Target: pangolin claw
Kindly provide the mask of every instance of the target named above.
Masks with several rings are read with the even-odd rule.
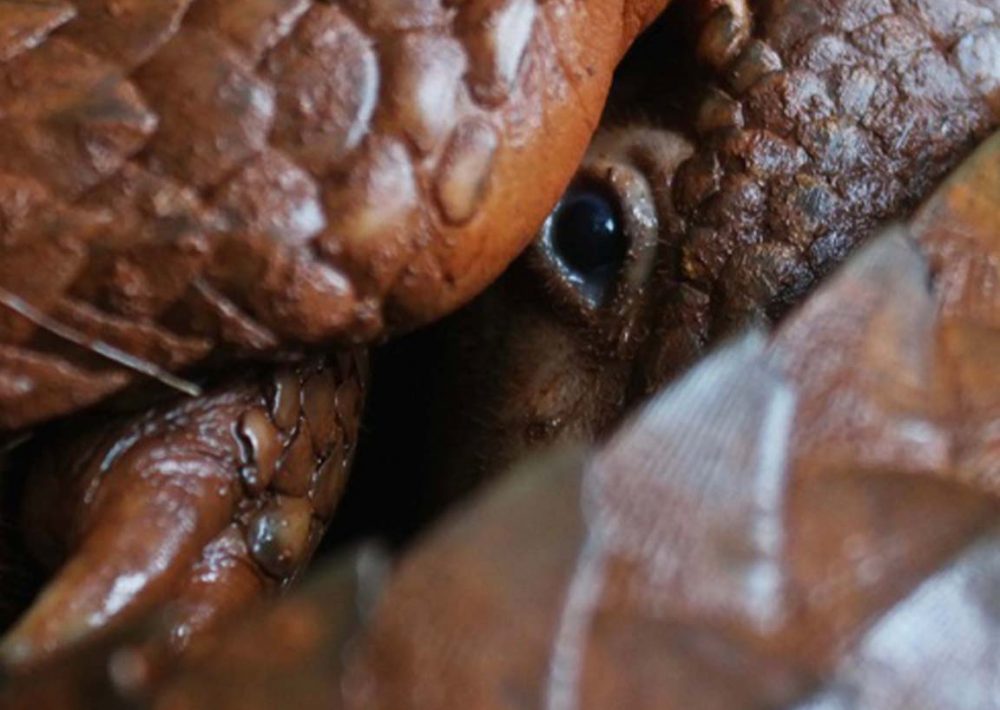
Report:
[[[67,449],[54,445],[68,430],[61,426],[38,442],[28,475],[23,506],[25,536],[41,561],[59,570],[29,610],[3,640],[0,655],[10,665],[23,665],[49,656],[93,634],[119,625],[167,602],[172,619],[166,644],[180,651],[213,623],[269,590],[286,584],[303,569],[336,505],[353,454],[364,387],[364,355],[360,352],[279,369],[275,375],[237,378],[202,397],[157,409],[114,424],[96,422]]]

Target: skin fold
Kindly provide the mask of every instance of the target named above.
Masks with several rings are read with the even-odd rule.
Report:
[[[434,0],[377,3],[364,0],[120,0],[53,0],[39,3],[0,1],[0,432],[14,430],[91,405],[139,378],[153,377],[191,393],[193,385],[169,374],[211,360],[217,363],[247,356],[272,357],[284,350],[372,341],[437,318],[481,291],[526,244],[567,183],[597,123],[614,67],[634,37],[662,8],[664,0],[485,0],[455,4]]]
[[[490,290],[449,322],[445,331],[434,438],[428,447],[436,490],[433,506],[450,501],[542,445],[560,441],[592,441],[606,433],[630,408],[696,361],[705,348],[748,323],[776,322],[880,223],[908,216],[921,197],[1000,122],[1000,5],[994,0],[855,3],[847,0],[767,1],[749,3],[750,31],[742,35],[720,22],[707,22],[697,34],[681,29],[698,8],[680,3],[633,50],[618,72],[605,117],[573,184],[528,251]],[[580,217],[580,200],[596,200],[602,207]]]
[[[648,402],[600,445],[533,457],[439,525],[407,554],[390,576],[372,550],[349,551],[329,563],[309,587],[269,604],[213,640],[203,656],[148,695],[136,698],[101,659],[119,657],[129,644],[106,645],[8,686],[3,699],[36,707],[53,697],[78,703],[81,677],[106,707],[205,708],[268,708],[291,701],[300,708],[533,708],[587,710],[593,708],[845,710],[995,709],[996,586],[1000,569],[996,420],[1000,407],[1000,234],[1000,138],[998,133],[979,148],[918,212],[910,224],[877,235],[772,332],[756,329],[725,344]]]
[[[201,397],[155,406],[139,414],[110,419],[104,413],[44,429],[18,457],[17,465],[27,472],[18,508],[22,535],[37,563],[55,574],[0,644],[0,656],[9,670],[40,662],[94,635],[103,634],[155,609],[166,608],[167,622],[149,644],[169,653],[185,651],[223,618],[233,615],[261,596],[288,585],[304,570],[339,501],[354,454],[367,380],[367,356],[360,350],[293,366],[250,372],[223,380]]]

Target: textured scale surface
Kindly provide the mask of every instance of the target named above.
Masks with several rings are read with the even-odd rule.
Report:
[[[504,708],[512,703],[552,710],[595,708],[775,708],[854,710],[951,707],[991,710],[997,707],[996,612],[998,475],[995,425],[1000,411],[1000,302],[999,293],[1000,134],[993,135],[920,210],[910,226],[878,235],[770,334],[750,333],[718,349],[641,409],[590,455],[549,456],[528,463],[445,523],[405,561],[389,584],[362,639],[362,653],[343,672],[353,682],[346,707]],[[191,687],[189,707],[199,707]]]
[[[8,668],[37,664],[95,636],[102,636],[154,610],[168,609],[170,620],[148,643],[150,659],[192,649],[220,620],[239,613],[259,598],[290,583],[303,572],[337,506],[352,463],[367,383],[367,357],[362,350],[221,379],[203,396],[156,405],[136,414],[81,416],[44,428],[18,457],[17,466],[26,474],[18,506],[21,535],[35,562],[53,576],[1,641],[0,656]]]
[[[370,550],[345,553],[301,592],[281,599],[214,640],[210,652],[137,702],[91,660],[116,647],[114,643],[23,681],[8,697],[37,704],[46,698],[76,698],[83,678],[102,703],[159,708],[265,708],[293,698],[303,708],[655,708],[828,710],[995,709],[998,554],[997,417],[1000,410],[1000,234],[1000,138],[999,133],[987,141],[919,211],[910,225],[889,229],[856,254],[773,332],[753,331],[718,349],[655,397],[600,446],[534,458],[463,507],[410,550],[390,576]]]
[[[597,185],[618,209],[629,253],[602,305],[587,304],[562,274],[563,262],[547,248],[545,227],[528,253],[479,299],[448,323],[439,395],[434,396],[439,422],[430,453],[446,495],[467,490],[531,450],[552,441],[596,440],[614,427],[631,408],[697,361],[705,349],[750,322],[776,323],[877,227],[891,219],[905,219],[934,186],[1000,123],[1000,2],[935,0],[884,2],[759,0],[721,3],[691,31],[674,30],[698,3],[676,6],[636,45],[618,72],[601,125],[577,174],[576,185]],[[734,30],[732,6],[745,7],[746,31]]]
[[[593,128],[615,63],[634,35],[660,7],[654,3],[610,4],[587,0],[486,0],[453,5],[435,0],[80,0],[72,2],[1,0],[0,16],[0,429],[14,429],[94,403],[135,378],[135,372],[93,352],[95,342],[171,372],[216,356],[259,354],[321,343],[366,341],[438,316],[478,291],[516,254],[558,195]],[[543,142],[551,148],[545,174],[520,182],[513,176],[543,161],[537,150]]]
[[[718,82],[698,111],[696,152],[678,171],[672,191],[685,229],[679,237],[679,278],[691,303],[676,321],[699,324],[692,336],[701,344],[753,316],[773,317],[783,312],[816,278],[838,263],[875,225],[909,211],[961,157],[1000,120],[1000,4],[996,0],[804,1],[767,0],[753,3],[755,27],[741,52],[717,70]]]

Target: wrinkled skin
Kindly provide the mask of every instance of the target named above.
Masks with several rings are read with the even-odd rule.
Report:
[[[201,397],[155,406],[142,413],[108,419],[107,412],[57,425],[39,434],[17,458],[16,467],[28,472],[18,506],[21,533],[35,559],[55,575],[0,643],[0,656],[8,668],[35,663],[161,606],[169,607],[170,624],[151,644],[157,653],[184,651],[220,619],[236,613],[266,593],[285,586],[302,573],[336,507],[353,459],[367,379],[366,356],[362,350],[342,355],[225,379]]]
[[[779,318],[882,221],[905,217],[934,184],[1000,121],[1000,2],[937,0],[859,3],[848,0],[764,1],[749,3],[753,31],[744,37],[710,21],[687,47],[673,17],[638,44],[619,72],[602,125],[569,192],[527,253],[493,288],[450,322],[438,408],[438,433],[429,455],[444,499],[453,498],[539,446],[556,441],[593,440],[617,423],[629,408],[694,362],[706,347],[747,322],[771,322]],[[604,272],[577,269],[572,244],[587,237],[560,223],[561,216],[581,194],[598,195],[616,217],[622,256],[607,258]]]
[[[535,458],[445,522],[408,554],[379,594],[382,567],[370,552],[350,552],[319,575],[310,590],[285,598],[243,621],[150,697],[130,695],[121,669],[129,644],[119,641],[115,663],[92,663],[98,650],[9,688],[5,699],[41,707],[52,698],[78,703],[82,668],[104,707],[267,708],[292,700],[301,708],[654,708],[830,710],[996,709],[996,586],[1000,573],[1000,491],[995,427],[1000,408],[1000,138],[998,133],[921,209],[908,229],[891,229],[856,256],[773,333],[752,332],[718,350],[656,397],[598,448]]]
[[[0,2],[0,434],[91,405],[145,375],[193,392],[190,383],[169,374],[202,362],[370,340],[434,319],[476,294],[521,250],[565,186],[595,127],[615,65],[637,32],[663,8],[661,0],[486,0],[452,5],[436,0],[390,2],[293,0],[59,0],[37,3]]]

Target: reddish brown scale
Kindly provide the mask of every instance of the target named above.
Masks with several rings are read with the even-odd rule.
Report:
[[[697,44],[697,52],[699,59],[714,68],[719,69],[730,63],[746,44],[752,24],[751,11],[748,5],[748,0],[706,0],[697,4],[697,20],[701,30]]]
[[[157,118],[149,109],[136,87],[121,77],[118,68],[62,38],[53,38],[32,51],[22,53],[0,66],[0,106],[3,110],[3,130],[1,134],[2,173],[36,180],[52,191],[56,199],[74,199],[121,168],[127,156],[141,148],[157,127]],[[74,122],[63,118],[67,114],[75,116]]]
[[[288,36],[302,16],[316,6],[309,0],[254,0],[237,4],[223,0],[201,0],[192,7],[185,19],[189,25],[215,30],[255,62],[259,60],[280,41]]]
[[[891,229],[858,254],[771,333],[754,332],[720,349],[651,401],[606,442],[584,451],[535,459],[443,523],[407,552],[376,601],[384,565],[363,554],[345,555],[305,589],[250,615],[200,648],[204,653],[159,687],[142,684],[149,671],[128,638],[114,637],[5,685],[2,698],[17,707],[131,704],[136,701],[151,707],[482,708],[739,708],[894,710],[955,706],[993,708],[998,679],[996,589],[999,578],[997,414],[1000,410],[1000,134],[993,135],[925,205],[907,227]],[[282,414],[281,432],[295,431],[303,382],[280,375],[266,407]],[[689,146],[646,133],[639,154],[682,159]],[[211,552],[223,556],[247,543],[229,527]],[[294,549],[295,529],[288,525],[272,549]],[[357,399],[343,386],[334,398],[346,408]],[[261,437],[275,436],[266,416]],[[636,186],[619,174],[619,188]]]
[[[154,4],[141,0],[118,0],[111,6],[104,0],[69,0],[77,11],[72,21],[60,28],[59,33],[71,39],[78,45],[116,64],[127,71],[133,69],[150,58],[177,33],[192,0],[163,0]]]
[[[0,343],[5,352],[0,380],[19,380],[27,395],[0,396],[0,430],[15,430],[92,404],[144,374],[170,381],[165,372],[245,356],[272,357],[280,350],[372,340],[441,316],[481,290],[524,245],[561,192],[595,126],[614,66],[630,42],[666,0],[486,0],[454,7],[440,0],[198,0],[46,0],[28,3],[4,0],[0,2]],[[53,214],[66,215],[69,225],[52,224]]]
[[[162,405],[140,415],[63,424],[42,435],[18,461],[27,473],[22,510],[24,538],[40,562],[57,573],[2,643],[3,659],[11,666],[36,663],[79,642],[166,605],[171,620],[164,639],[172,651],[182,651],[220,619],[232,614],[270,590],[285,585],[302,571],[333,512],[353,456],[366,376],[362,352],[277,369],[270,374],[231,378],[201,397],[178,404]],[[350,408],[338,406],[342,397],[351,400]],[[51,446],[68,439],[71,445]]]
[[[705,328],[697,337],[708,340],[753,316],[773,317],[782,313],[806,286],[840,260],[876,223],[904,213],[980,138],[1000,120],[996,43],[1000,38],[1000,8],[994,3],[810,3],[763,2],[755,4],[756,26],[752,38],[721,72],[720,88],[739,106],[740,125],[713,127],[699,136],[697,154],[678,173],[675,195],[686,228],[677,241],[682,261],[678,278],[705,292],[710,300],[696,317]],[[963,59],[959,47],[972,41],[982,46],[981,57],[993,56],[992,68],[985,71]],[[701,173],[708,165],[718,165],[718,173],[704,188]],[[759,195],[745,195],[744,179],[759,187]],[[696,238],[702,229],[712,232],[711,244]],[[668,327],[677,314],[665,314],[663,325]]]
[[[380,76],[378,59],[371,41],[340,7],[315,5],[290,39],[271,51],[262,69],[276,86],[277,110],[273,135],[277,145],[312,173],[320,176],[333,168],[344,155],[354,150],[368,132],[378,98]]]
[[[1000,233],[1000,134],[989,140],[919,212],[909,228],[892,228],[855,256],[772,333],[753,332],[719,349],[644,406],[602,445],[532,459],[441,523],[406,553],[383,586],[378,560],[356,552],[334,560],[306,587],[238,621],[202,648],[203,654],[140,698],[143,706],[159,708],[401,708],[425,709],[539,707],[551,710],[780,708],[786,710],[902,710],[951,707],[993,709],[998,678],[996,585],[1000,578],[996,417],[1000,407]],[[66,696],[65,707],[80,705],[80,691],[108,705],[134,695],[131,642],[120,638],[15,681],[5,696],[26,706]]]
[[[696,361],[705,348],[749,323],[779,320],[880,223],[905,217],[938,180],[1000,122],[1000,4],[994,1],[952,3],[948,0],[859,3],[848,0],[749,2],[751,31],[737,30],[731,18],[745,16],[736,3],[689,3],[670,12],[624,61],[601,127],[568,195],[596,189],[614,211],[627,252],[595,303],[586,294],[589,276],[575,275],[564,254],[550,244],[558,222],[545,226],[527,256],[451,325],[437,406],[439,439],[434,439],[435,481],[451,481],[458,490],[468,490],[480,477],[469,471],[496,472],[526,451],[556,440],[595,439],[616,423],[629,408]],[[695,43],[708,67],[699,74],[694,51],[674,29],[692,9],[698,32]],[[567,231],[557,237],[572,242],[575,235]]]
[[[998,676],[995,585],[1000,577],[996,434],[990,432],[1000,408],[1000,233],[1000,134],[993,135],[923,207],[909,229],[894,228],[865,247],[771,334],[753,333],[717,350],[647,404],[592,453],[537,458],[452,516],[409,554],[387,586],[358,652],[344,666],[345,708],[506,708],[512,701],[549,710],[758,708],[866,710],[954,707],[995,708]]]
[[[25,3],[18,0],[4,0],[0,5],[0,62],[6,61],[15,55],[40,44],[50,32],[72,18],[75,13],[74,7],[68,2],[57,1]]]

